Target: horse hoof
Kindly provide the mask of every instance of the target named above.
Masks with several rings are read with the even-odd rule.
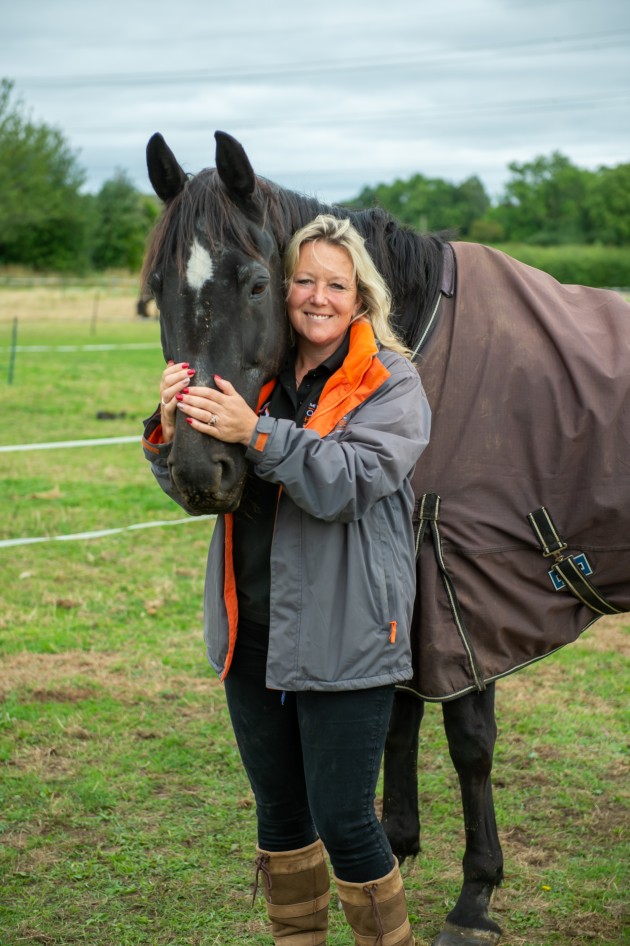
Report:
[[[501,937],[501,932],[489,930],[477,930],[463,927],[447,922],[441,932],[432,942],[432,946],[496,946]]]

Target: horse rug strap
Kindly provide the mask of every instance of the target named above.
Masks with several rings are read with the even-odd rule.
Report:
[[[527,518],[541,548],[544,558],[552,557],[556,560],[548,573],[556,591],[567,590],[597,614],[601,615],[620,614],[623,610],[616,607],[605,598],[587,576],[593,573],[586,556],[583,552],[565,555],[568,545],[560,536],[547,509],[543,506],[528,515]]]
[[[445,564],[439,527],[439,518],[441,498],[438,494],[428,493],[418,498],[414,507],[413,523],[416,530],[416,561],[419,560],[421,547],[428,527],[433,543],[436,559],[455,626],[466,653],[471,673],[477,690],[484,691],[486,686],[475,656],[469,633],[466,627],[454,584],[446,568]]]

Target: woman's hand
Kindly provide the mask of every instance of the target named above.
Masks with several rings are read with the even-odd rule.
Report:
[[[175,420],[178,401],[176,399],[177,395],[187,388],[190,380],[195,374],[194,369],[190,369],[188,363],[174,363],[171,359],[162,375],[160,386],[160,405],[163,443],[169,443],[173,440],[175,432]]]
[[[194,387],[189,390],[176,393],[175,397],[178,409],[186,415],[186,420],[195,430],[225,442],[240,443],[247,446],[252,438],[258,419],[256,414],[234,388],[231,383],[215,375],[214,379],[217,389],[202,387]]]

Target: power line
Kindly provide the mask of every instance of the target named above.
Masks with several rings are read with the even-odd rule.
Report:
[[[71,86],[76,90],[78,86],[118,85],[159,86],[195,82],[255,81],[303,76],[342,74],[350,72],[413,69],[422,69],[453,61],[461,62],[481,56],[521,53],[529,56],[537,50],[541,55],[601,50],[630,43],[630,29],[533,40],[493,45],[483,45],[436,52],[428,47],[412,56],[359,57],[351,59],[274,64],[268,67],[246,68],[193,69],[167,72],[107,73],[61,75],[28,75],[15,77],[21,85],[35,86],[42,85],[59,88]]]
[[[387,125],[418,120],[461,121],[467,119],[475,121],[482,115],[488,116],[519,112],[588,111],[594,109],[627,107],[630,103],[630,89],[615,89],[611,91],[547,98],[513,99],[490,101],[476,101],[474,105],[457,103],[449,106],[443,103],[395,110],[390,109],[379,111],[370,110],[369,114],[360,114],[356,111],[332,114],[327,110],[318,114],[310,112],[304,119],[298,114],[270,114],[245,116],[241,113],[234,119],[240,132],[260,127],[270,130],[287,126],[294,128],[306,126],[321,125],[328,127],[343,125],[361,126],[365,129],[374,128],[375,132]],[[100,123],[92,125],[84,122],[75,130],[114,133],[119,132],[126,126],[121,123],[104,125]],[[199,119],[180,121],[169,117],[168,123],[170,130],[199,131]],[[133,128],[137,131],[137,119]]]

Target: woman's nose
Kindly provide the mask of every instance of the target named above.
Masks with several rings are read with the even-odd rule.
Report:
[[[326,288],[324,283],[318,283],[316,282],[313,287],[312,299],[315,304],[322,305],[326,303],[327,299],[325,288]]]

